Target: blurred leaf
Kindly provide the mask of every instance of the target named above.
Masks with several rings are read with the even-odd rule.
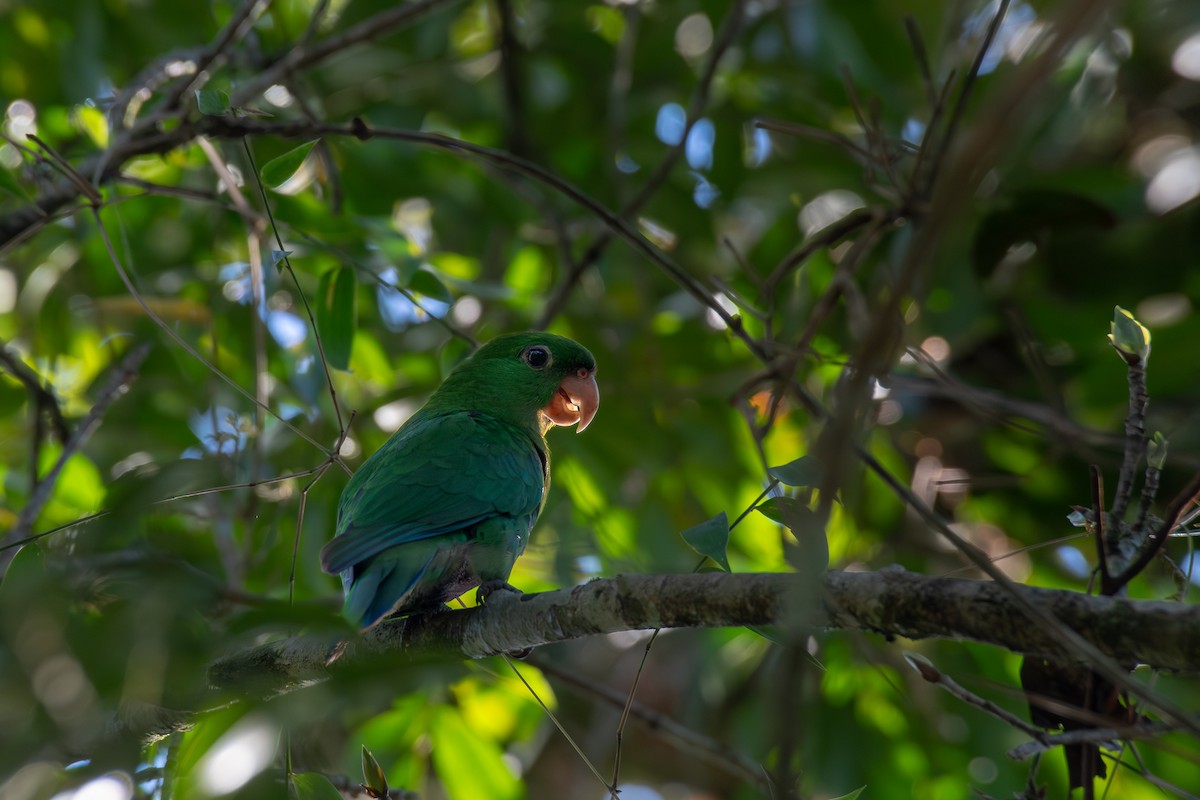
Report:
[[[226,114],[230,111],[230,99],[228,93],[222,90],[211,88],[205,88],[196,91],[197,107],[201,114],[208,116],[220,116]]]
[[[356,295],[357,284],[354,270],[342,267],[326,271],[321,278],[316,301],[316,320],[325,354],[330,367],[342,370],[348,370],[356,328],[357,312]]]
[[[776,626],[745,626],[746,629],[775,644],[786,644],[789,638]]]
[[[294,795],[297,800],[344,800],[343,795],[339,792],[325,775],[311,772],[293,774],[291,779],[294,790]]]
[[[756,506],[757,511],[791,531],[796,541],[795,547],[784,552],[789,562],[795,569],[807,575],[814,576],[824,571],[828,566],[829,552],[823,520],[803,502],[794,498],[785,496],[770,498]]]
[[[767,472],[773,478],[788,486],[797,487],[811,487],[818,486],[822,479],[822,468],[820,462],[813,455],[805,455],[783,465],[768,468]]]
[[[437,773],[451,800],[476,800],[485,796],[491,800],[514,800],[522,795],[521,786],[503,759],[503,753],[495,742],[481,737],[468,728],[458,711],[451,706],[439,706],[433,710],[430,732],[433,748],[433,759]]]
[[[28,394],[22,385],[4,375],[0,375],[0,417],[7,417],[12,415],[25,404],[28,399]]]
[[[319,140],[312,140],[293,149],[267,162],[259,171],[264,184],[273,189],[281,186],[299,170],[308,156]]]
[[[174,784],[175,792],[171,795],[185,800],[189,797],[203,796],[199,789],[196,773],[202,762],[222,738],[250,716],[248,707],[238,704],[199,717],[196,724],[182,734],[176,747],[173,773],[168,778]]]
[[[76,107],[76,118],[80,127],[99,149],[107,149],[109,140],[109,131],[107,118],[103,112],[97,108],[85,105]]]
[[[65,517],[57,521],[63,522],[80,515],[96,511],[102,504],[105,494],[104,482],[96,465],[82,453],[76,452],[67,459],[60,472],[46,510],[48,516],[60,515]],[[41,474],[45,475],[61,455],[61,448],[57,446],[43,447]]]
[[[699,554],[710,558],[726,572],[732,572],[727,559],[727,549],[729,537],[729,524],[726,512],[722,511],[715,516],[682,532],[681,536],[688,545]]]
[[[0,167],[0,189],[23,200],[29,200],[30,196],[20,184],[15,174],[8,169]]]
[[[588,6],[586,13],[587,19],[593,30],[610,44],[615,45],[619,42],[625,30],[625,17],[620,9],[600,4]]]
[[[20,546],[0,581],[0,601],[11,602],[35,590],[42,584],[45,573],[45,558],[40,546],[34,542]]]
[[[411,290],[427,297],[446,303],[452,303],[454,299],[452,295],[437,275],[426,269],[417,269],[412,275],[408,285]]]

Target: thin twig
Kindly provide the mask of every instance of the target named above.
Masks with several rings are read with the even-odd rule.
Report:
[[[1146,451],[1145,416],[1149,400],[1146,385],[1146,364],[1142,358],[1134,357],[1126,363],[1129,394],[1128,411],[1125,420],[1125,448],[1112,506],[1114,535],[1110,541],[1110,552],[1115,552],[1125,535],[1124,515],[1132,495],[1136,471]]]
[[[545,703],[517,668],[511,658],[506,654],[501,654],[503,659],[541,707],[543,711],[592,773],[606,789],[613,800],[618,800],[619,792],[615,782],[610,784],[602,775],[567,731],[556,715]]]
[[[922,81],[926,91],[927,101],[931,109],[937,104],[938,93],[933,80],[928,57],[928,52],[921,31],[914,18],[910,15],[906,15],[903,20],[906,33],[909,39],[913,54],[921,75]]]
[[[230,93],[231,105],[236,107],[245,105],[272,85],[280,82],[288,76],[359,44],[373,41],[412,24],[440,8],[456,4],[461,0],[419,0],[409,3],[393,5],[378,13],[367,18],[340,32],[311,43],[300,42],[275,62],[265,67],[248,80],[240,84]]]
[[[93,204],[101,203],[102,199],[95,187],[91,184],[60,154],[56,150],[33,133],[27,133],[26,137],[35,143],[49,155],[48,161],[52,164]]]
[[[294,603],[295,597],[295,587],[300,539],[304,521],[309,491],[321,480],[328,468],[334,464],[348,435],[354,420],[356,412],[352,411],[344,428],[340,429],[339,436],[331,455],[322,464],[315,468],[312,479],[302,490],[299,505],[289,573],[289,603]]]
[[[1092,464],[1089,468],[1089,472],[1092,501],[1092,509],[1095,516],[1095,529],[1093,534],[1096,545],[1098,566],[1101,582],[1101,593],[1111,597],[1115,592],[1109,568],[1107,554],[1108,549],[1104,507],[1103,475],[1098,465]]]
[[[1190,505],[1200,498],[1200,473],[1197,473],[1183,490],[1175,497],[1170,505],[1166,516],[1141,547],[1133,561],[1118,575],[1114,579],[1114,583],[1118,589],[1124,586],[1144,569],[1158,553],[1178,524],[1179,520]]]
[[[983,61],[996,37],[1000,26],[1007,13],[1011,0],[1000,0],[999,7],[989,24],[982,41],[977,49],[975,58],[967,74],[954,106],[947,120],[946,128],[937,146],[937,154],[932,160],[927,185],[932,186],[936,183],[939,172],[946,160],[946,155],[954,140],[958,127],[964,116],[966,106],[978,77]]]
[[[1010,759],[1022,760],[1060,746],[1083,744],[1102,744],[1106,742],[1122,740],[1151,739],[1174,730],[1174,727],[1160,722],[1143,722],[1131,725],[1103,728],[1086,728],[1051,734],[1041,731],[1041,736],[1010,749],[1007,754]]]
[[[905,659],[913,669],[917,671],[925,681],[937,685],[964,702],[974,706],[994,716],[1009,725],[1033,737],[1036,741],[1043,742],[1047,735],[1044,731],[992,702],[973,693],[961,686],[949,676],[936,668],[926,657],[914,654],[906,654]]]
[[[164,112],[179,109],[181,102],[191,91],[198,89],[206,83],[209,77],[208,70],[222,61],[225,53],[234,43],[246,35],[255,23],[268,9],[273,0],[244,0],[241,7],[229,20],[215,38],[194,60],[195,69],[190,78],[179,82],[174,90],[167,97],[163,105]]]

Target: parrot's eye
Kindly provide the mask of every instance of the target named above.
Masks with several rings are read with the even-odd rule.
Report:
[[[537,346],[531,346],[521,353],[523,359],[532,369],[541,370],[550,364],[552,359],[549,352],[545,347]]]

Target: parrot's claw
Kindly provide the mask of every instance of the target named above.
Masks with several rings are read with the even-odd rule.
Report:
[[[524,592],[505,581],[499,580],[485,582],[478,587],[476,601],[477,605],[485,605],[488,597],[498,591],[511,592],[522,596]],[[507,653],[510,657],[523,660],[532,652],[532,648],[527,648]]]
[[[477,590],[476,599],[477,606],[486,604],[487,598],[497,591],[505,591],[512,592],[518,595],[524,594],[522,591],[504,580],[493,580],[482,583]]]

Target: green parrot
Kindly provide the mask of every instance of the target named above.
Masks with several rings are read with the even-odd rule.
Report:
[[[549,456],[545,435],[552,426],[577,424],[580,432],[592,421],[599,405],[595,357],[581,345],[561,336],[536,331],[497,337],[455,368],[420,410],[356,471],[340,498],[335,538],[322,549],[322,568],[330,574],[340,574],[345,592],[344,616],[362,629],[371,628],[388,615],[431,612],[478,585],[484,591],[506,585],[515,560],[524,550],[533,525],[543,507],[550,479]]]

